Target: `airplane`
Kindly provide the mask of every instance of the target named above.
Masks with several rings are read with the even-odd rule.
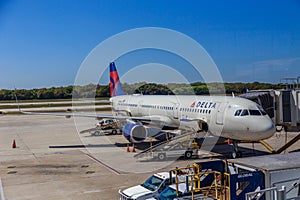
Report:
[[[26,114],[39,114],[65,116],[69,117],[73,116],[103,118],[112,118],[125,121],[122,131],[123,135],[129,142],[136,143],[144,141],[148,137],[155,136],[156,132],[151,131],[151,127],[162,129],[179,129],[182,122],[189,126],[189,122],[196,122],[199,130],[211,133],[213,135],[231,139],[234,147],[233,157],[241,157],[242,155],[238,148],[238,141],[257,141],[269,138],[275,133],[275,126],[273,122],[261,106],[247,99],[238,97],[218,96],[182,95],[145,95],[139,94],[125,95],[119,78],[115,63],[111,62],[109,65],[110,71],[110,94],[111,96],[110,101],[114,115],[69,113],[48,113],[22,112]]]

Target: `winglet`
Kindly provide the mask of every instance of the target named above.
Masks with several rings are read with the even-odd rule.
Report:
[[[118,74],[116,67],[114,62],[111,62],[110,65],[110,95],[111,97],[116,96],[124,95],[124,92],[121,85]]]

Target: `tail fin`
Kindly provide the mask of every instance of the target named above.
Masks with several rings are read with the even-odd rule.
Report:
[[[117,70],[115,66],[115,64],[116,63],[112,62],[110,64],[110,95],[111,97],[116,96],[124,95],[124,92],[121,85],[118,74]]]

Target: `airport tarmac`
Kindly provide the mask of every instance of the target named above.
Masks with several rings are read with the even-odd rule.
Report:
[[[75,119],[68,119],[63,117],[27,115],[1,115],[0,120],[0,176],[5,199],[99,199],[103,200],[110,199],[118,199],[118,190],[140,183],[155,171],[166,171],[177,166],[185,166],[194,162],[199,161],[199,159],[186,160],[182,159],[163,162],[139,162],[133,158],[134,153],[130,153],[126,152],[127,146],[127,142],[121,135],[107,136],[92,136],[88,134],[77,134],[82,130],[93,127],[96,122],[94,119],[87,118]],[[247,156],[257,156],[268,152],[261,144],[254,144],[254,150],[252,144],[241,144],[243,153]],[[285,133],[277,133],[271,138],[267,140],[276,150],[285,143]],[[298,142],[287,150],[287,152],[300,149],[300,142]],[[225,151],[227,154],[230,150],[228,146],[217,148],[216,151]],[[289,133],[287,141],[298,134],[300,133]],[[13,149],[12,144],[13,140],[16,140],[17,148]],[[87,149],[82,147],[87,145]]]

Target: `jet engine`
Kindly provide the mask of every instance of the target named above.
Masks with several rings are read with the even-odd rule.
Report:
[[[128,123],[130,124],[125,124],[123,128],[122,129],[123,134],[126,139],[130,142],[134,142],[136,143],[144,141],[147,137],[147,129],[142,125],[138,123]]]

